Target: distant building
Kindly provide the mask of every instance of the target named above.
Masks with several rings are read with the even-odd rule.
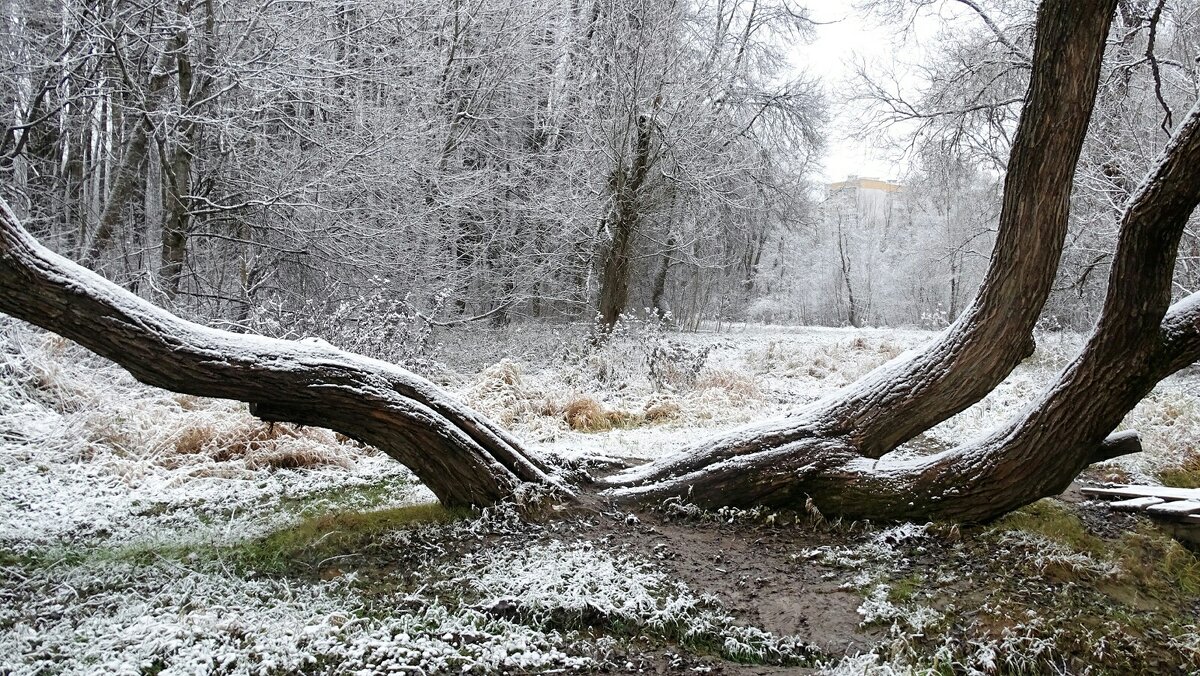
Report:
[[[875,190],[887,193],[893,193],[901,190],[902,186],[896,182],[870,177],[862,177],[851,175],[844,181],[836,182],[828,184],[828,194],[832,194],[844,191],[855,190]]]
[[[881,231],[884,235],[889,230],[899,204],[897,199],[898,195],[903,189],[899,183],[888,180],[851,175],[846,180],[828,184],[825,207],[826,213],[842,219],[849,218],[855,223],[854,228],[859,231]]]

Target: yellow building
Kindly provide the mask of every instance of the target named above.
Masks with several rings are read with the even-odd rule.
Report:
[[[868,177],[849,176],[845,181],[831,183],[827,186],[830,194],[850,189],[877,190],[888,193],[893,193],[901,190],[901,185],[890,181]]]

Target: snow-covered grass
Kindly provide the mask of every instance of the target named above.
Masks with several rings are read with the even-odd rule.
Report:
[[[716,597],[695,595],[687,585],[630,556],[610,553],[590,542],[565,543],[556,541],[545,545],[535,544],[521,551],[490,552],[464,561],[469,574],[451,580],[448,584],[473,590],[483,606],[530,619],[536,626],[574,628],[599,625],[619,628],[623,631],[656,635],[688,646],[714,649],[727,658],[746,661],[801,662],[811,657],[816,650],[793,637],[778,637],[754,627],[742,626],[722,608]]]
[[[19,552],[68,545],[148,543],[158,541],[217,544],[235,542],[280,528],[309,510],[338,505],[347,507],[396,506],[430,501],[431,495],[398,463],[325,430],[264,423],[251,416],[242,404],[179,395],[143,386],[122,371],[65,340],[4,321],[0,357],[0,550]]]
[[[754,627],[707,590],[688,586],[652,560],[623,549],[620,540],[591,540],[529,528],[515,513],[495,511],[413,535],[405,509],[433,500],[405,468],[381,454],[324,430],[262,423],[238,403],[189,397],[141,386],[123,371],[62,339],[0,319],[0,673],[269,673],[324,670],[343,673],[621,669],[632,636],[644,634],[672,647],[745,661],[802,662],[815,658],[805,641]],[[730,333],[664,334],[650,329],[620,334],[599,350],[583,349],[579,332],[523,327],[481,331],[469,340],[445,341],[434,356],[438,379],[459,398],[503,422],[537,451],[572,458],[651,459],[716,432],[811,402],[934,336],[930,331],[747,326]],[[949,550],[949,558],[979,555],[944,527],[845,528],[794,553],[795,564],[822,566],[830,583],[857,596],[850,610],[864,630],[884,633],[870,653],[822,657],[828,674],[898,674],[938,665],[960,671],[1038,671],[1080,637],[1102,636],[1100,629],[1072,633],[1058,623],[1070,604],[1013,623],[998,619],[1029,601],[1009,589],[984,599],[980,610],[947,605],[938,588],[993,583],[927,560],[925,548]],[[1072,539],[1082,525],[1035,508],[978,537],[1021,578],[1125,586],[1133,577],[1157,575],[1179,588],[1200,584],[1194,557],[1155,540],[1134,538],[1124,545],[1158,567],[1135,566],[1138,556],[1111,552],[1099,540]],[[1124,422],[1142,433],[1146,453],[1116,460],[1105,471],[1153,481],[1184,462],[1200,437],[1196,375],[1186,372],[1161,384]],[[1082,339],[1069,333],[1040,337],[1038,351],[987,398],[914,441],[904,452],[925,453],[982,433],[1022,410],[1068,361]],[[254,570],[254,554],[304,551],[323,558],[326,547],[356,547],[369,540],[370,555],[355,549],[356,561],[418,551],[414,570],[379,569],[360,575],[305,560]],[[705,356],[698,370],[652,378],[647,356],[665,339],[676,354]],[[1136,656],[1137,637],[1087,597],[1087,610],[1105,618],[1113,637],[1098,655]],[[1162,639],[1161,649],[1197,656],[1200,642],[1186,621]],[[719,523],[775,528],[774,515],[753,511],[713,513]]]
[[[562,653],[563,637],[465,607],[449,608],[434,598],[409,595],[363,596],[348,575],[331,581],[297,582],[284,579],[246,579],[221,570],[199,570],[166,561],[150,565],[112,564],[45,568],[23,574],[8,570],[0,608],[0,663],[5,673],[210,674],[343,673],[352,674],[526,671],[587,666],[589,658]]]

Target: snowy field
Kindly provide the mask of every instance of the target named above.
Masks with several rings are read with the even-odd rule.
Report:
[[[556,671],[767,673],[786,666],[831,673],[905,673],[929,662],[906,647],[953,610],[896,595],[898,569],[917,575],[905,546],[968,552],[910,525],[881,530],[830,527],[801,542],[773,533],[781,559],[809,570],[851,609],[849,626],[862,640],[842,644],[744,605],[736,587],[709,589],[673,569],[694,554],[622,542],[622,523],[639,539],[669,535],[675,522],[621,514],[532,523],[502,509],[429,523],[391,524],[318,561],[292,552],[264,567],[263,544],[323,523],[334,525],[305,547],[321,552],[346,514],[399,514],[434,500],[402,465],[327,430],[262,423],[236,402],[199,399],[142,386],[118,368],[59,338],[3,318],[0,339],[0,674],[195,674],[535,672]],[[508,426],[540,453],[585,461],[597,458],[650,459],[731,426],[775,415],[829,393],[935,335],[913,330],[750,326],[719,333],[673,334],[637,326],[600,350],[584,350],[579,331],[520,328],[440,335],[433,351],[413,367]],[[1090,477],[1157,482],[1163,471],[1181,464],[1200,438],[1199,377],[1186,372],[1162,383],[1125,423],[1141,432],[1146,452],[1090,470]],[[984,401],[910,443],[902,452],[926,453],[976,435],[1021,410],[1079,348],[1079,335],[1041,335],[1037,352]],[[1038,670],[1036,657],[1048,648],[1033,619],[991,642],[946,647],[944,663],[966,671]],[[1060,566],[1097,578],[1121,576],[1120,563],[1064,549],[1034,532],[987,536],[1047,570]],[[1194,616],[1181,619],[1158,646],[1184,665],[1200,651]],[[762,525],[760,514],[687,515],[703,529],[716,522],[738,539]],[[741,573],[716,553],[708,565],[730,579]]]

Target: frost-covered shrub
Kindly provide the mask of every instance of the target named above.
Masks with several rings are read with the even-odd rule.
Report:
[[[542,391],[526,381],[521,364],[514,360],[506,358],[482,370],[476,381],[464,392],[467,402],[503,423],[510,424],[525,420],[531,416],[544,414],[546,398]]]
[[[264,301],[254,307],[246,323],[248,328],[264,335],[288,339],[298,339],[311,336],[320,338],[342,349],[423,370],[434,367],[431,360],[433,326],[425,317],[436,317],[445,306],[445,297],[439,294],[432,301],[428,310],[422,312],[408,294],[395,291],[388,279],[376,277],[366,281],[367,290],[355,298],[322,297],[305,299],[297,308]]]
[[[674,392],[692,387],[711,347],[690,348],[665,336],[669,329],[669,319],[649,312],[646,319],[623,315],[613,327],[607,328],[597,325],[588,340],[564,348],[563,361],[567,364],[569,381],[578,386],[589,385],[618,390],[637,384],[646,383],[653,389]]]
[[[655,390],[664,390],[674,392],[690,389],[694,387],[710,351],[710,346],[697,349],[690,349],[680,343],[664,338],[660,338],[649,346],[646,358],[651,383]]]

